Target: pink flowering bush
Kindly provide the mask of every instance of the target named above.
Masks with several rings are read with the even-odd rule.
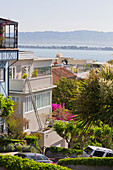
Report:
[[[62,108],[60,104],[57,104],[53,103],[52,106],[52,111],[54,111],[59,108]]]
[[[54,120],[58,120],[67,121],[75,120],[75,115],[71,114],[69,110],[67,108],[66,110],[63,103],[63,107],[62,108],[60,104],[57,104],[53,103],[52,105],[52,109],[53,113],[52,111],[52,117]]]

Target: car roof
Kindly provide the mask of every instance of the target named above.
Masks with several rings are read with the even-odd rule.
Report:
[[[35,155],[46,156],[38,153],[27,153],[19,152],[16,154],[22,154],[28,156],[33,156]]]
[[[94,150],[95,150],[108,151],[113,152],[113,150],[109,149],[110,148],[106,148],[95,146],[89,146],[91,145],[87,146]]]

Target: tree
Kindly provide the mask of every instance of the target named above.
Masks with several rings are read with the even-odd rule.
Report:
[[[83,122],[82,123],[83,127],[88,130],[91,126],[93,124],[100,119],[102,121],[106,123],[110,123],[108,122],[111,121],[111,117],[113,116],[113,80],[112,82],[113,76],[113,67],[109,66],[110,65],[106,65],[100,68],[102,69],[99,70],[101,71],[92,69],[87,79],[82,82],[79,82],[77,88],[77,95],[76,99],[74,103],[76,107],[75,113],[77,113],[76,119]]]
[[[17,113],[18,105],[15,101],[14,103],[14,110],[13,114],[7,117],[7,122],[9,125],[9,130],[14,136],[14,138],[18,138],[19,136],[23,134],[23,127],[24,127],[26,122],[28,122],[27,119],[21,117],[21,115]]]
[[[101,146],[106,147],[110,147],[110,142],[111,136],[110,138],[111,132],[111,127],[110,129],[109,125],[105,124],[100,121],[99,120],[97,125],[92,125],[88,132],[84,131],[80,123],[79,123],[75,121],[63,122],[65,121],[57,121],[54,125],[54,129],[58,134],[60,136],[65,139],[68,144],[68,148],[74,148],[77,146],[75,145],[80,145],[80,149],[82,149],[87,146],[90,145]]]
[[[71,79],[61,78],[59,82],[60,83],[56,83],[57,87],[53,89],[53,95],[52,97],[53,103],[61,104],[62,107],[65,102],[65,108],[69,110],[72,110],[72,101],[70,99],[74,97],[76,94],[76,80]]]
[[[88,77],[88,78],[83,81],[78,82],[77,90],[77,94],[76,98],[74,102],[75,108],[75,113],[77,114],[76,119],[82,122],[83,127],[87,129],[89,129],[94,122],[99,119],[99,115],[101,114],[101,94],[100,87],[99,76],[94,69],[92,69]]]
[[[54,125],[53,127],[55,131],[56,131],[58,135],[65,139],[68,144],[68,148],[73,148],[74,146],[74,139],[77,135],[79,130],[74,123],[75,122],[69,122],[57,121]]]
[[[11,101],[11,97],[7,97],[7,98],[2,95],[1,93],[0,96],[0,105],[1,115],[6,117],[12,115],[13,111],[13,107],[14,103],[12,99]]]

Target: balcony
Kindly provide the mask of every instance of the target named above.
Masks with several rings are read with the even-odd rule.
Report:
[[[41,76],[34,78],[29,78],[29,79],[32,89],[33,92],[37,91],[42,89],[42,90],[49,88],[53,87],[52,86],[52,75],[49,75],[45,76]],[[9,82],[9,89],[12,93],[13,91],[16,92],[21,92],[25,93],[29,92],[28,86],[26,80],[24,79],[10,79]]]
[[[18,48],[18,22],[13,21],[1,18],[0,19],[0,48]]]
[[[1,18],[0,19],[0,60],[3,61],[14,60],[18,60],[18,23],[14,21],[9,20]]]

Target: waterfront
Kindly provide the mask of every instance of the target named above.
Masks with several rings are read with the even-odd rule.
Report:
[[[79,59],[90,59],[102,62],[105,62],[111,59],[113,59],[113,52],[111,51],[106,51],[90,50],[70,50],[64,49],[66,50],[62,49],[44,49],[28,48],[19,48],[20,51],[30,51],[34,52],[34,56],[47,57],[48,59],[48,57],[52,58],[56,57],[56,54],[59,53],[63,53],[63,57],[67,57]]]

